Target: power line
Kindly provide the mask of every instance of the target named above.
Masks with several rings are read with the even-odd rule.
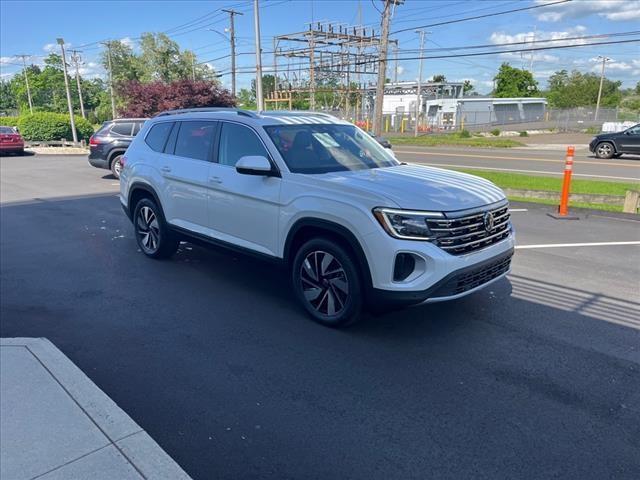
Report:
[[[561,0],[549,3],[542,4],[499,12],[497,12],[469,17],[431,24],[415,26],[394,31],[392,34],[395,34],[420,28],[427,28],[451,24],[483,18],[512,13],[531,10],[570,2],[571,0]]]

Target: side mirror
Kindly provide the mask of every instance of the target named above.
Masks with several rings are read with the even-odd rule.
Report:
[[[242,157],[238,160],[235,166],[237,172],[241,174],[263,176],[274,176],[272,165],[266,157],[262,156],[255,156],[251,155]]]

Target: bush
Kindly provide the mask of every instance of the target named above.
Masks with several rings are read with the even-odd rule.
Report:
[[[63,114],[43,112],[26,115],[20,117],[18,123],[18,127],[25,140],[38,141],[57,141],[61,139],[72,140],[73,138],[71,127],[68,115]],[[78,140],[88,140],[90,136],[95,132],[90,122],[81,117],[74,116]]]
[[[500,129],[496,129],[498,128],[491,130],[490,133],[494,136],[499,136],[500,134]]]
[[[148,83],[141,83],[137,81],[131,81],[119,84],[118,89],[119,96],[127,99],[125,108],[119,108],[120,114],[124,117],[150,117],[164,110],[201,107],[232,107],[236,105],[236,100],[229,91],[212,82],[203,81],[179,80],[171,83],[156,82]]]
[[[520,133],[519,131],[519,136],[522,137],[528,137],[529,135],[527,131],[521,131]]]
[[[4,126],[15,127],[18,125],[19,117],[11,117],[8,116],[4,117],[0,117],[0,126]]]
[[[460,131],[459,136],[462,138],[470,138],[471,136],[470,132],[468,130],[464,129]]]

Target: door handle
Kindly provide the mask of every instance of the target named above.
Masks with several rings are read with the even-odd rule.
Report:
[[[166,173],[170,173],[171,171],[171,167],[167,166],[163,166],[161,169],[162,172]]]
[[[221,178],[216,176],[211,176],[213,177],[209,177],[209,182],[213,184],[219,184],[223,183],[222,179]]]

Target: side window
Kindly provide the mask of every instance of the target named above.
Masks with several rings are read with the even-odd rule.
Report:
[[[134,123],[134,126],[132,135],[135,136],[138,134],[143,124],[144,123],[139,122],[135,122],[137,123]]]
[[[216,122],[204,121],[181,121],[175,144],[175,155],[185,157],[201,160],[209,161],[216,130]]]
[[[164,148],[164,153],[167,154],[173,155],[175,148],[177,136],[180,129],[181,122],[175,122]]]
[[[629,131],[630,135],[640,135],[640,126],[638,126],[631,128]]]
[[[113,134],[123,136],[131,136],[133,127],[133,123],[127,123],[115,123],[111,129],[111,134]]]
[[[162,152],[164,148],[167,138],[170,132],[174,122],[163,122],[153,125],[147,134],[145,141],[153,151]]]
[[[219,163],[223,165],[234,166],[239,159],[244,156],[253,155],[269,157],[268,153],[260,140],[254,131],[245,126],[233,123],[229,123],[223,122],[222,127],[218,159]]]

